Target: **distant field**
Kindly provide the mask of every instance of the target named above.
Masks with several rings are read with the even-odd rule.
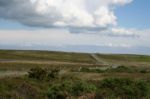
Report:
[[[103,66],[105,65],[101,63],[97,63],[97,60],[94,59],[90,53],[73,53],[48,51],[31,51],[13,50],[0,50],[0,70],[23,70],[29,70],[30,68],[37,67],[54,68],[60,67],[72,69],[77,69],[81,67],[96,67]],[[141,68],[150,69],[150,56],[138,55],[124,55],[106,54],[95,54],[100,60],[112,65],[116,65],[117,64],[127,66],[136,66],[139,68]]]
[[[97,54],[98,56],[105,59],[112,60],[125,61],[131,61],[144,62],[150,62],[150,56],[142,55],[129,55],[125,54],[127,55],[123,54]]]
[[[84,53],[71,53],[61,52],[43,51],[31,51],[13,50],[0,50],[0,71],[9,71],[11,70],[16,71],[20,70],[23,71],[27,71],[32,68],[37,67],[41,67],[50,69],[55,68],[61,67],[62,68],[73,69],[77,69],[81,67],[96,66],[96,60],[92,58],[90,54]]]
[[[33,51],[27,50],[29,51],[19,50],[0,50],[0,60],[3,59],[7,59],[12,60],[10,59],[17,60],[36,60],[55,61],[59,61],[76,62],[81,62],[90,63],[94,63],[97,61],[91,57],[91,54],[87,53],[79,53],[63,52],[47,51]],[[142,55],[136,55],[120,54],[95,54],[101,58],[105,59],[107,62],[107,60],[110,61],[110,60],[115,61],[121,61],[138,62],[150,62],[150,56]]]
[[[0,50],[0,59],[7,59],[12,60],[10,59],[17,60],[41,60],[45,61],[43,60],[48,61],[60,61],[75,62],[93,63],[97,62],[89,55],[91,54],[78,53],[74,53],[58,52],[42,51],[23,51],[15,50],[17,51],[11,50]]]

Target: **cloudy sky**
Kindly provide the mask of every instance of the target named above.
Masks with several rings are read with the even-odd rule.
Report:
[[[150,0],[0,0],[0,49],[22,49],[45,50],[73,51],[78,52],[89,52],[112,53],[121,53],[144,54],[150,54],[150,12],[149,14],[150,6],[149,8]]]

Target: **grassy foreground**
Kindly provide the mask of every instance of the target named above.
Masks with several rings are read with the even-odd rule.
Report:
[[[3,99],[149,99],[150,97],[150,80],[148,79],[142,79],[144,78],[136,79],[130,78],[123,76],[118,77],[112,76],[111,77],[107,76],[103,77],[98,77],[102,79],[97,80],[91,79],[85,79],[85,77],[80,75],[69,73],[65,73],[61,74],[59,70],[50,70],[39,68],[32,68],[26,76],[20,77],[16,77],[12,78],[12,77],[1,78],[0,81],[0,98]]]

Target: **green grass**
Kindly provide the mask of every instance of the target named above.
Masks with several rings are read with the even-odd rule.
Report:
[[[145,80],[139,79],[137,80],[120,77],[113,77],[100,80],[96,81],[88,81],[81,79],[65,78],[59,78],[54,80],[46,81],[41,81],[24,77],[18,77],[14,78],[0,78],[0,99],[48,99],[46,98],[53,99],[66,99],[66,97],[73,97],[70,99],[77,99],[80,97],[87,97],[84,99],[86,99],[92,96],[94,97],[98,97],[95,99],[115,99],[119,97],[119,99],[149,99],[150,89],[150,82]],[[68,75],[66,76],[71,76],[69,75]]]
[[[47,88],[49,85],[49,83],[47,82],[40,82],[40,85],[39,82],[32,80],[30,80],[24,77],[20,77],[22,78],[4,78],[2,79],[1,77],[0,82],[0,99],[46,99],[46,95],[45,95]]]

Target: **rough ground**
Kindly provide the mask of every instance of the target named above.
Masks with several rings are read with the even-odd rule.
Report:
[[[80,63],[70,62],[66,62],[52,61],[41,61],[29,60],[31,61],[27,60],[8,60],[4,59],[6,60],[0,60],[0,63],[27,63],[42,64],[50,64],[54,65],[52,64],[66,65],[86,65],[89,66],[94,64],[86,63]],[[20,76],[27,74],[27,72],[25,71],[0,71],[0,78],[5,77],[9,77],[7,76],[11,77],[9,76],[13,77]],[[66,71],[62,71],[61,73],[65,72]]]
[[[0,59],[0,63],[27,63],[42,64],[56,64],[63,65],[61,64],[66,65],[88,65],[86,66],[94,65],[90,63],[86,63],[72,62],[66,62],[52,61],[43,61],[29,60],[15,60],[11,59],[13,60],[9,59]],[[1,78],[4,77],[10,76],[8,77],[12,76],[11,77],[21,76],[27,74],[27,72],[26,71],[22,72],[24,71],[0,71],[0,76]],[[110,65],[112,68],[115,68],[119,65],[112,64],[99,57],[95,54],[93,54],[95,53],[91,54],[91,57],[96,60],[96,64],[98,65],[102,65],[107,66],[109,67],[106,67],[106,69],[109,68]],[[63,74],[63,71],[62,72]]]

